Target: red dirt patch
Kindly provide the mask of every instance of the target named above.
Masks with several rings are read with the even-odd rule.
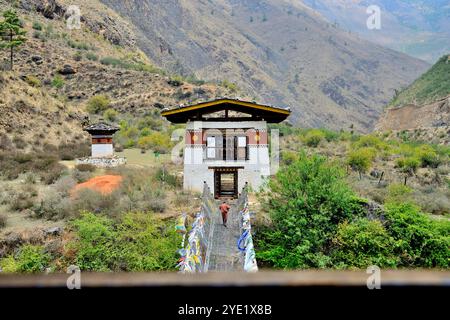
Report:
[[[119,187],[123,179],[122,176],[114,175],[106,175],[102,176],[95,177],[83,183],[76,185],[72,191],[72,194],[83,188],[87,188],[104,194],[110,194]]]

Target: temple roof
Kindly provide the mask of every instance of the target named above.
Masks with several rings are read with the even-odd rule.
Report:
[[[111,134],[115,132],[120,130],[120,128],[116,126],[103,122],[97,122],[99,123],[92,124],[84,128],[83,130],[89,132],[110,132]]]
[[[249,117],[241,118],[227,118],[215,119],[215,121],[222,120],[220,121],[264,120],[270,123],[278,123],[284,121],[289,116],[291,112],[289,108],[283,108],[260,104],[259,103],[227,98],[218,99],[187,106],[181,106],[171,109],[164,109],[161,114],[163,116],[167,118],[167,120],[173,123],[186,123],[191,120],[205,120],[202,116],[223,110],[244,113],[250,115]]]

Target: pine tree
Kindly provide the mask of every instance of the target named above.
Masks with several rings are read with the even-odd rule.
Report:
[[[0,48],[10,49],[10,66],[11,70],[13,69],[14,57],[14,49],[19,46],[23,44],[26,40],[25,35],[26,33],[23,28],[20,20],[18,17],[16,12],[12,10],[8,10],[3,12],[3,16],[4,20],[0,22]]]

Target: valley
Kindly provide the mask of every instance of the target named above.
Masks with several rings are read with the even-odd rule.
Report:
[[[269,177],[261,190],[249,190],[249,207],[256,213],[253,219],[256,255],[262,269],[363,269],[374,263],[387,268],[448,268],[450,227],[449,70],[448,53],[433,65],[368,41],[328,20],[323,15],[301,2],[276,0],[269,1],[225,0],[197,1],[173,0],[80,0],[81,29],[68,29],[66,11],[71,2],[67,0],[0,1],[0,14],[13,7],[18,17],[17,28],[26,32],[26,41],[14,48],[12,69],[9,50],[0,50],[0,271],[7,273],[62,273],[72,264],[84,271],[105,272],[175,271],[182,237],[175,229],[184,213],[188,216],[185,224],[189,232],[202,203],[201,195],[183,187],[183,166],[171,160],[172,148],[186,140],[171,138],[174,132],[185,129],[185,124],[172,124],[161,116],[162,112],[224,97],[269,103],[258,108],[291,107],[292,113],[286,121],[268,127],[280,133],[280,170]],[[100,168],[87,164],[76,164],[76,158],[90,156],[92,139],[82,128],[94,122],[108,122],[120,129],[114,136],[114,154],[128,158],[127,164],[116,168]],[[257,113],[252,120],[264,122]],[[177,156],[182,157],[186,149],[180,149]]]

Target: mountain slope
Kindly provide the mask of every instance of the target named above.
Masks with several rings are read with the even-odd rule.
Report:
[[[391,101],[390,106],[397,106],[407,104],[423,104],[430,103],[450,95],[450,55],[445,55],[438,60],[438,61],[432,68],[422,75],[413,83],[402,91]]]
[[[390,130],[395,131],[409,131],[412,139],[449,145],[450,141],[450,56],[446,55],[441,58],[432,68],[421,76],[412,84],[399,93],[391,102],[376,126],[376,130],[381,131],[386,131]]]
[[[96,120],[103,115],[90,115],[86,110],[86,105],[91,96],[106,95],[110,101],[109,107],[119,112],[121,117],[131,116],[137,119],[163,108],[198,100],[211,99],[219,96],[230,95],[230,90],[209,83],[195,84],[184,81],[174,84],[163,71],[154,67],[144,53],[136,47],[133,27],[111,10],[96,1],[84,0],[77,1],[83,10],[83,29],[70,31],[66,27],[64,16],[67,7],[71,2],[67,0],[24,0],[19,3],[16,9],[27,33],[27,42],[16,51],[14,71],[1,71],[0,79],[0,151],[19,149],[23,151],[39,151],[51,145],[57,146],[63,144],[76,145],[84,142],[88,136],[81,128],[90,120]],[[11,7],[4,1],[0,1],[0,13]],[[0,50],[0,62],[7,58],[8,52]]]
[[[394,49],[433,63],[446,52],[450,51],[450,4],[448,0],[376,0],[364,1],[342,0],[301,0],[306,4],[343,28],[360,34],[365,38],[371,41]],[[369,16],[366,11],[370,5],[377,5],[381,10],[381,30],[369,30],[365,24]]]
[[[357,130],[366,131],[372,129],[385,104],[392,98],[395,88],[407,85],[428,67],[426,63],[368,42],[335,27],[318,14],[297,1],[283,0],[259,1],[233,0],[190,1],[184,0],[101,0],[126,18],[138,29],[137,44],[155,63],[170,70],[210,80],[228,80],[236,83],[249,95],[273,104],[290,105],[294,111],[290,121],[303,126],[323,126],[339,129],[354,125]]]

